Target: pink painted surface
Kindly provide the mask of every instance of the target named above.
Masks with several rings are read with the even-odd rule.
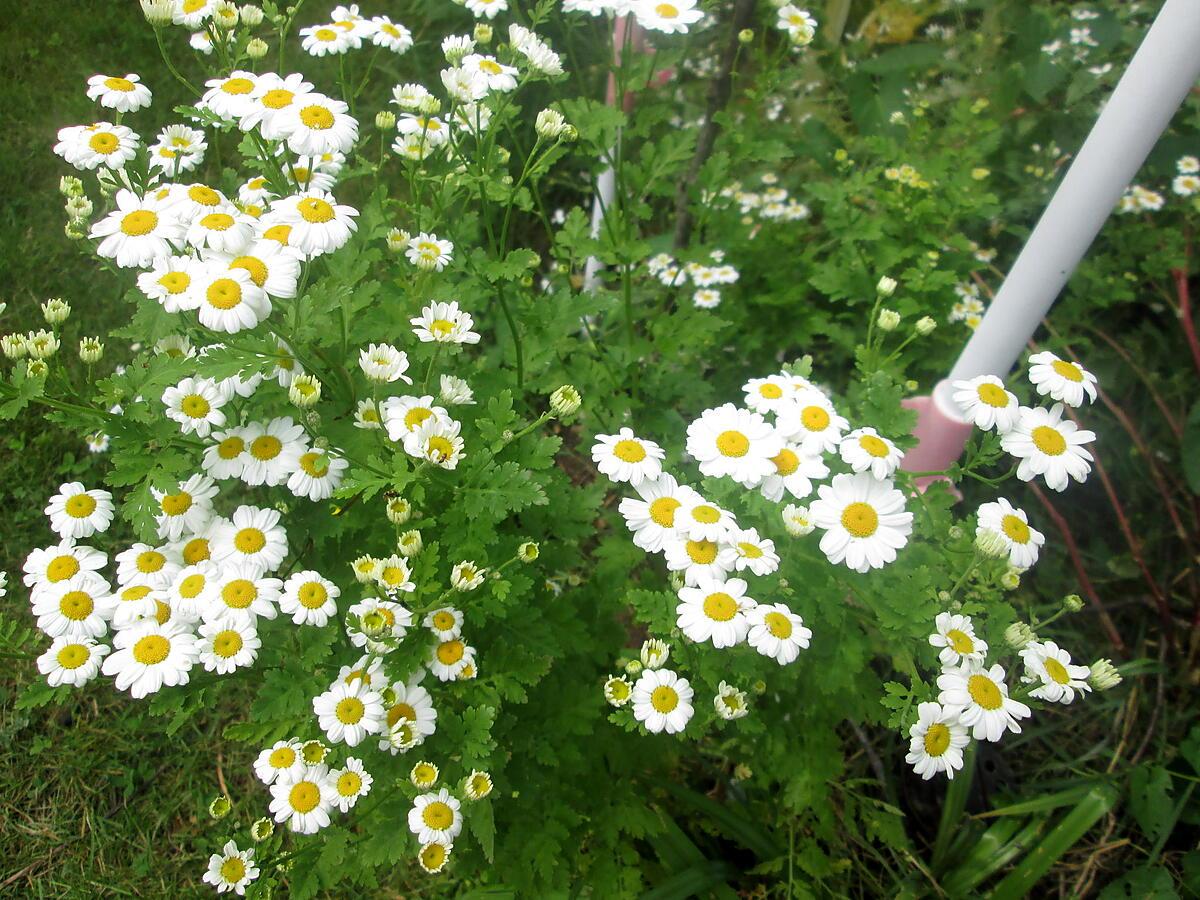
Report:
[[[960,457],[973,427],[943,413],[930,395],[905,399],[901,405],[918,412],[918,420],[913,432],[918,441],[917,446],[905,452],[901,468],[907,471],[926,471],[946,469]],[[950,482],[945,476],[923,476],[916,479],[917,486],[923,491],[936,481]],[[951,485],[951,491],[961,499],[961,494]]]

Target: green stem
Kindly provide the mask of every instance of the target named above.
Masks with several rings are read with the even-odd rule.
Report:
[[[201,94],[176,68],[170,59],[163,41],[161,28],[155,26],[154,31],[160,53],[170,73],[178,81],[187,89],[189,93],[198,96]]]
[[[963,766],[956,777],[948,784],[933,850],[932,866],[935,871],[939,871],[944,867],[946,855],[953,840],[958,832],[973,778],[974,763],[976,744],[972,740],[963,750]]]

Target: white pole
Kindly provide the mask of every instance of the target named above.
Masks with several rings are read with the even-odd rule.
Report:
[[[983,318],[946,379],[935,388],[934,399],[941,413],[957,413],[951,397],[951,382],[987,374],[1006,376],[1158,139],[1200,75],[1200,0],[1166,0],[1158,15]]]

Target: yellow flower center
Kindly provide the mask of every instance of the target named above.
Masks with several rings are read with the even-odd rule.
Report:
[[[667,714],[673,711],[679,705],[679,697],[677,692],[672,688],[665,685],[660,685],[652,692],[650,700],[653,709],[660,713]]]
[[[237,458],[245,449],[245,442],[241,437],[235,436],[231,436],[221,441],[217,446],[217,453],[220,458],[227,461]]]
[[[210,558],[210,554],[208,540],[204,538],[193,538],[184,547],[182,553],[183,559],[188,565],[192,565]]]
[[[1033,441],[1038,450],[1047,455],[1054,456],[1062,455],[1066,449],[1066,441],[1060,432],[1049,426],[1042,425],[1034,428],[1031,435]]]
[[[227,629],[216,634],[213,639],[213,653],[221,658],[228,659],[234,657],[242,648],[244,644],[243,638],[237,630]]]
[[[732,620],[738,611],[738,603],[732,596],[724,592],[714,592],[706,597],[703,604],[703,609],[706,616],[714,621],[725,622]]]
[[[961,630],[957,629],[950,629],[945,636],[951,647],[956,652],[963,655],[973,653],[975,649],[975,645],[971,637]]]
[[[220,204],[221,200],[220,194],[216,191],[204,185],[194,185],[188,188],[187,194],[190,199],[200,205],[214,207]]]
[[[159,222],[157,214],[149,210],[136,210],[122,217],[120,228],[123,233],[130,236],[143,236],[152,232]]]
[[[452,665],[458,662],[463,658],[465,651],[465,647],[462,641],[458,640],[451,640],[440,644],[437,648],[436,653],[437,659],[444,665]]]
[[[223,861],[220,867],[220,876],[225,883],[235,884],[241,881],[246,875],[246,865],[240,857],[229,857]]]
[[[758,391],[763,398],[770,399],[780,399],[783,395],[783,391],[778,385],[771,383],[766,383],[759,386]]]
[[[888,446],[883,440],[876,436],[870,435],[864,435],[859,438],[860,447],[864,450],[871,456],[877,458],[884,458],[888,456],[889,450]]]
[[[189,417],[199,419],[205,418],[211,410],[211,406],[208,400],[202,396],[197,394],[191,394],[184,397],[180,402],[180,408],[183,413]]]
[[[115,135],[110,132],[96,132],[89,140],[89,145],[92,150],[102,155],[109,155],[119,148],[119,140]]]
[[[491,75],[496,75],[501,74],[503,70],[499,64],[494,61],[486,59],[478,61],[478,66],[479,70]]]
[[[682,505],[680,501],[673,497],[659,497],[650,503],[648,509],[650,517],[657,525],[666,528],[674,528],[675,512]]]
[[[290,105],[294,97],[294,92],[285,89],[277,88],[266,92],[260,100],[260,103],[264,106],[271,109],[280,109]]]
[[[764,622],[771,635],[781,640],[790,638],[793,631],[793,627],[789,618],[785,615],[777,611],[772,611],[765,614],[764,618]]]
[[[303,218],[310,223],[319,224],[328,222],[334,218],[335,212],[331,204],[319,198],[306,198],[298,202],[297,208]]]
[[[301,456],[298,463],[300,467],[305,473],[314,478],[324,478],[329,472],[328,464],[324,462],[325,458],[324,454],[320,452],[308,452]]]
[[[924,747],[927,754],[934,757],[941,757],[949,747],[951,738],[949,729],[944,723],[935,723],[929,727],[924,736]]]
[[[56,655],[57,662],[64,669],[73,670],[78,668],[86,663],[90,657],[90,651],[83,644],[68,644],[61,648]]]
[[[742,556],[751,559],[758,559],[764,556],[763,550],[758,546],[752,543],[746,542],[739,542],[737,546]]]
[[[284,246],[288,245],[291,231],[291,226],[286,224],[278,224],[269,228],[263,233],[263,237],[269,240],[272,240]]]
[[[125,602],[134,602],[142,600],[150,593],[151,589],[145,585],[133,585],[124,589],[120,595],[121,600]]]
[[[257,596],[257,590],[253,582],[246,579],[237,579],[229,581],[221,590],[222,601],[230,608],[237,609],[245,609],[249,607]]]
[[[155,599],[155,619],[159,625],[164,625],[170,620],[172,611],[169,604],[161,600]]]
[[[627,439],[618,441],[613,448],[613,452],[616,457],[621,460],[628,463],[638,463],[645,459],[647,454],[642,444],[637,441]]]
[[[719,521],[720,517],[720,512],[716,507],[706,504],[701,504],[692,509],[691,514],[694,520],[702,524],[713,524]]]
[[[1072,382],[1079,383],[1083,381],[1083,373],[1079,366],[1072,362],[1061,360],[1055,360],[1051,365],[1053,370],[1062,377]]]
[[[455,617],[450,612],[442,610],[434,614],[431,620],[433,625],[437,630],[444,631],[452,629],[455,624]]]
[[[748,451],[750,444],[749,440],[743,433],[733,430],[727,430],[718,435],[716,442],[717,449],[724,456],[738,458],[744,456]]]
[[[134,83],[126,78],[116,77],[108,77],[103,82],[105,86],[111,90],[125,92],[132,92],[135,88]]]
[[[137,662],[146,666],[161,664],[168,656],[170,651],[170,643],[168,639],[160,635],[147,635],[136,642],[132,650],[132,655]]]
[[[412,431],[416,430],[423,422],[434,415],[430,409],[422,407],[412,407],[404,416],[404,422],[407,430]]]
[[[81,568],[79,563],[73,556],[64,555],[55,558],[46,566],[46,575],[49,582],[54,583],[68,579],[72,577],[79,572]]]
[[[72,496],[65,502],[65,510],[67,514],[74,518],[80,519],[89,517],[97,508],[97,501],[91,496],[85,493],[81,493]]]
[[[284,746],[276,749],[269,755],[268,760],[269,765],[277,769],[290,768],[296,761],[296,754],[294,749],[288,746]]]
[[[211,213],[204,216],[200,221],[200,225],[204,228],[214,231],[223,231],[227,230],[234,225],[235,221],[233,217],[225,213]]]
[[[299,588],[297,596],[301,606],[307,609],[317,609],[324,605],[328,598],[328,591],[320,582],[307,582]]]
[[[1014,542],[1020,544],[1026,544],[1030,538],[1030,530],[1027,524],[1014,514],[1007,514],[1002,519],[1001,523],[1002,531]]]
[[[235,546],[241,553],[252,554],[261,551],[266,543],[266,538],[262,531],[256,528],[251,527],[238,530],[234,540]]]
[[[176,494],[164,495],[160,502],[160,506],[163,512],[168,516],[178,516],[187,512],[193,504],[193,499],[189,492],[181,492]]]
[[[426,446],[428,455],[436,460],[446,460],[453,456],[454,450],[452,442],[447,438],[440,436],[433,436],[428,441]]]
[[[309,105],[300,110],[299,117],[303,125],[310,129],[319,130],[326,130],[332,127],[334,123],[334,114],[327,108],[317,105]]]
[[[1057,660],[1051,657],[1048,657],[1043,660],[1044,667],[1047,673],[1053,681],[1061,685],[1069,684],[1070,678],[1069,674],[1063,665]]]
[[[317,785],[309,781],[300,781],[293,786],[289,793],[289,804],[296,811],[303,814],[310,812],[316,808],[320,801],[320,790]]]
[[[685,550],[692,563],[700,565],[707,565],[713,563],[717,556],[718,548],[716,543],[708,540],[695,541],[690,540],[685,543]]]
[[[678,17],[679,13],[678,8],[671,4],[667,3],[661,3],[655,6],[655,12],[660,18],[667,19],[672,19]]]
[[[444,864],[446,857],[445,847],[439,843],[434,842],[428,844],[421,848],[420,853],[420,859],[422,864],[426,869],[433,870],[437,870]]]
[[[268,276],[268,268],[260,259],[250,256],[242,256],[233,260],[230,264],[229,269],[241,269],[247,272],[255,284],[259,287],[263,287]]]
[[[394,727],[402,718],[413,724],[417,721],[417,715],[415,710],[411,705],[401,702],[396,704],[388,710],[387,717],[387,723],[389,728]]]
[[[841,517],[841,523],[844,529],[852,536],[858,538],[868,538],[877,531],[879,522],[878,515],[872,506],[863,502],[855,502],[848,505],[844,510]]]
[[[776,467],[777,474],[782,477],[786,477],[796,472],[799,466],[799,457],[795,452],[787,448],[783,448],[779,454],[772,458],[772,461]]]
[[[987,676],[980,674],[976,674],[969,677],[968,682],[968,691],[971,698],[975,703],[984,709],[989,711],[1001,708],[1003,704],[1003,699],[1000,691],[996,684]]]
[[[343,724],[356,724],[362,719],[365,713],[365,707],[362,701],[354,697],[346,697],[338,702],[335,708],[335,717]]]
[[[987,405],[996,408],[1006,408],[1009,404],[1009,396],[1006,390],[1002,387],[988,382],[980,384],[977,388],[977,395],[982,402]]]
[[[72,591],[64,594],[60,601],[60,610],[63,616],[74,621],[81,621],[87,618],[94,610],[94,602],[92,597],[84,591]]]
[[[158,284],[164,288],[167,292],[174,295],[182,293],[190,286],[191,280],[190,276],[186,273],[182,272],[169,272],[158,278]]]
[[[135,563],[138,571],[147,574],[151,574],[160,571],[165,564],[166,560],[164,555],[156,551],[146,551],[138,555]]]
[[[352,797],[357,795],[361,791],[362,785],[362,777],[357,773],[352,771],[348,771],[341,774],[337,779],[336,786],[339,793],[342,797]]]
[[[422,818],[425,824],[432,829],[441,831],[447,829],[452,825],[454,817],[453,812],[449,805],[441,801],[433,801],[425,806],[422,812]]]
[[[282,443],[277,437],[270,435],[261,435],[252,441],[249,448],[250,454],[257,460],[265,462],[275,458],[282,452]]]
[[[829,426],[831,419],[827,411],[819,406],[808,406],[803,409],[801,413],[801,423],[808,431],[819,432],[824,430]]]
[[[319,28],[313,34],[318,40],[326,42],[331,42],[337,39],[338,33],[330,28]]]
[[[184,599],[194,599],[199,596],[204,589],[207,581],[206,576],[196,573],[185,577],[180,584],[178,590],[180,597]]]
[[[225,311],[233,309],[242,302],[242,289],[236,280],[226,278],[214,279],[207,289],[206,294],[207,302],[214,308]]]
[[[224,92],[234,95],[242,95],[250,93],[254,88],[254,83],[248,79],[238,77],[229,79],[220,87]]]

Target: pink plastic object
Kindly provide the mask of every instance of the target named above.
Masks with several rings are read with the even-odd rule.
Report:
[[[918,412],[918,420],[913,432],[918,441],[918,445],[907,451],[901,465],[905,471],[936,471],[946,469],[960,457],[973,426],[962,421],[951,411],[945,410],[938,397],[939,391],[935,391],[934,395],[906,399],[902,405]],[[950,484],[951,492],[960,500],[961,495],[945,476],[919,476],[914,482],[922,492],[937,480]]]

